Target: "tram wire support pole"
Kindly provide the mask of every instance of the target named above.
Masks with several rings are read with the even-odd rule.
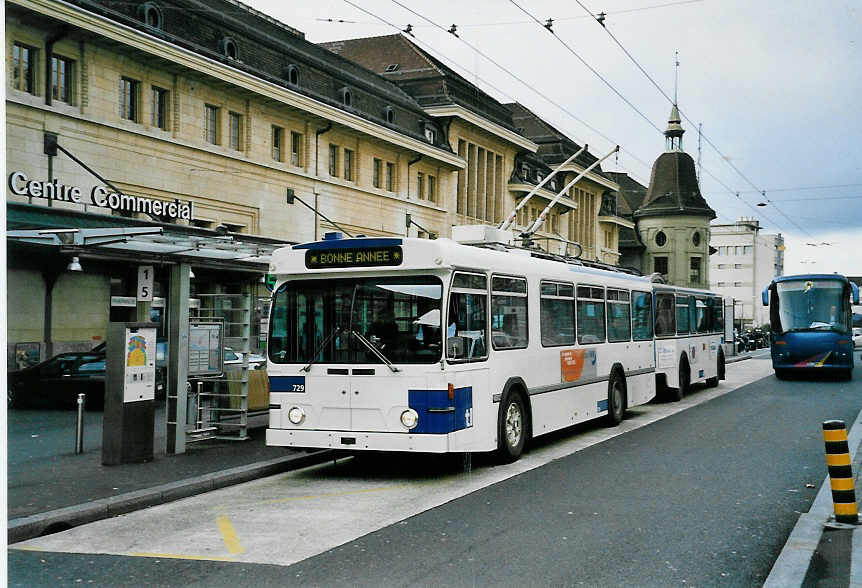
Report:
[[[846,428],[844,421],[836,420],[830,420],[822,423],[825,446],[826,460],[829,475],[836,522],[854,525],[859,524],[854,482]]]
[[[76,431],[75,450],[75,454],[79,454],[83,452],[84,409],[85,403],[85,393],[79,393],[77,397],[77,412]]]

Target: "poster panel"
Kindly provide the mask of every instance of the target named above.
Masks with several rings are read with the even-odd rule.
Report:
[[[125,347],[124,391],[123,402],[132,402],[148,400],[154,400],[155,392],[156,333],[156,328],[125,328]]]

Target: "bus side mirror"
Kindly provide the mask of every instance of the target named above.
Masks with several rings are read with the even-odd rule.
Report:
[[[464,357],[465,349],[465,342],[463,337],[455,336],[447,337],[447,356],[451,359],[460,359]]]
[[[850,282],[850,284],[852,292],[852,299],[854,304],[859,304],[860,302],[860,298],[859,289],[854,282]]]
[[[763,306],[768,306],[769,304],[769,286],[767,286],[762,292],[762,302]]]

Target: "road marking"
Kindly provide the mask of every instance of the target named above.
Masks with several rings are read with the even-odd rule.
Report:
[[[209,561],[234,561],[232,557],[210,556],[204,556],[162,553],[134,552],[136,553],[127,553],[124,555],[135,557],[141,557],[163,559],[179,559],[186,560]]]
[[[341,497],[345,496],[393,490],[407,487],[408,485],[404,484],[392,485],[394,486],[379,487],[332,493],[324,493],[300,496],[263,501],[262,504],[274,504],[298,501],[303,500],[311,500],[324,498]]]
[[[229,518],[224,515],[220,515],[216,520],[223,539],[228,551],[232,554],[240,554],[245,551],[241,544],[232,524]]]

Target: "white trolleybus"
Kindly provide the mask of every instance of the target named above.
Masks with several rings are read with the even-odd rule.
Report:
[[[550,255],[500,244],[473,247],[450,239],[374,238],[342,238],[335,233],[324,240],[280,249],[274,253],[272,273],[278,277],[272,300],[269,340],[270,420],[266,443],[280,446],[433,452],[478,452],[498,450],[504,459],[517,459],[528,439],[601,416],[614,425],[623,419],[626,408],[646,403],[655,396],[655,358],[652,315],[652,284],[648,278],[555,259]],[[453,237],[465,241],[483,241],[486,227],[454,227]]]
[[[711,387],[717,386],[720,380],[725,379],[725,359],[722,343],[725,330],[723,298],[709,291],[654,284],[653,288],[655,315],[656,384],[659,395],[671,400],[680,400],[690,389],[693,383],[703,383]]]

